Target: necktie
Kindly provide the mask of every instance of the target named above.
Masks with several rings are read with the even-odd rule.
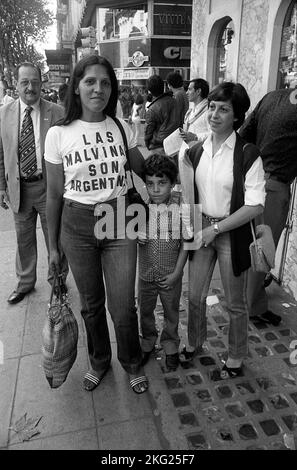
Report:
[[[20,169],[22,176],[29,177],[35,173],[37,169],[37,165],[35,144],[34,131],[33,124],[31,116],[32,107],[28,106],[25,111],[25,116],[23,120],[20,138],[20,143],[19,147],[20,155]]]

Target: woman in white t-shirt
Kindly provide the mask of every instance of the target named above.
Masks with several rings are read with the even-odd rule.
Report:
[[[125,131],[131,166],[136,173],[141,174],[144,160],[136,145],[132,132],[123,120],[115,122],[118,88],[115,73],[110,63],[101,56],[91,55],[78,62],[74,69],[69,86],[69,91],[65,106],[65,119],[48,131],[45,144],[45,156],[47,171],[47,212],[50,246],[50,266],[59,271],[58,235],[61,229],[61,241],[79,291],[82,305],[81,313],[85,322],[91,368],[85,375],[83,383],[85,389],[90,391],[99,385],[111,362],[111,347],[105,307],[106,296],[116,335],[119,361],[128,374],[133,392],[142,393],[148,389],[148,382],[141,365],[142,357],[140,345],[134,292],[136,265],[136,241],[127,236],[127,185],[125,169],[126,157],[124,135]]]

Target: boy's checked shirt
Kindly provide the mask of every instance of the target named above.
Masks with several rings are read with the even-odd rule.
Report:
[[[180,196],[171,195],[169,201],[158,206],[157,204],[150,204],[149,217],[146,227],[146,235],[148,239],[147,243],[139,247],[139,275],[140,279],[149,282],[157,281],[164,276],[170,274],[174,271],[177,261],[182,241],[182,223],[180,201]]]

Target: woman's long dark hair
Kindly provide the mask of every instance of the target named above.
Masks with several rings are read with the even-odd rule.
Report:
[[[87,67],[95,65],[100,65],[105,67],[109,76],[111,83],[111,95],[107,105],[103,112],[110,117],[115,117],[118,95],[118,82],[113,68],[109,61],[104,57],[93,54],[85,57],[78,62],[75,67],[72,74],[66,96],[65,105],[65,118],[58,123],[60,125],[68,125],[75,120],[80,118],[82,114],[82,109],[80,96],[75,93],[81,80],[84,76]]]

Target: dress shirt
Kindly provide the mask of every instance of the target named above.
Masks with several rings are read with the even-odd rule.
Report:
[[[28,106],[30,106],[34,109],[31,112],[31,116],[33,124],[35,142],[35,146],[37,163],[37,173],[42,173],[42,164],[40,146],[40,99],[35,103],[31,105],[26,105],[20,98],[20,114],[19,133],[19,137],[21,132],[22,127],[22,123],[25,116],[25,111]]]
[[[202,204],[202,212],[210,216],[220,218],[228,217],[230,213],[231,196],[234,178],[233,177],[233,162],[236,139],[236,133],[234,131],[223,143],[215,155],[212,158],[212,136],[209,136],[203,145],[203,152],[198,166],[196,171],[195,178],[199,194],[199,203]],[[260,205],[264,206],[265,202],[265,189],[264,172],[261,158],[259,157],[254,163],[246,174],[245,183],[245,198],[244,196],[245,205],[252,206]]]
[[[210,129],[207,118],[208,103],[207,99],[205,99],[193,106],[188,110],[185,116],[184,124],[183,128],[186,132],[190,132],[196,134],[198,141],[202,141],[206,139],[210,133]]]

